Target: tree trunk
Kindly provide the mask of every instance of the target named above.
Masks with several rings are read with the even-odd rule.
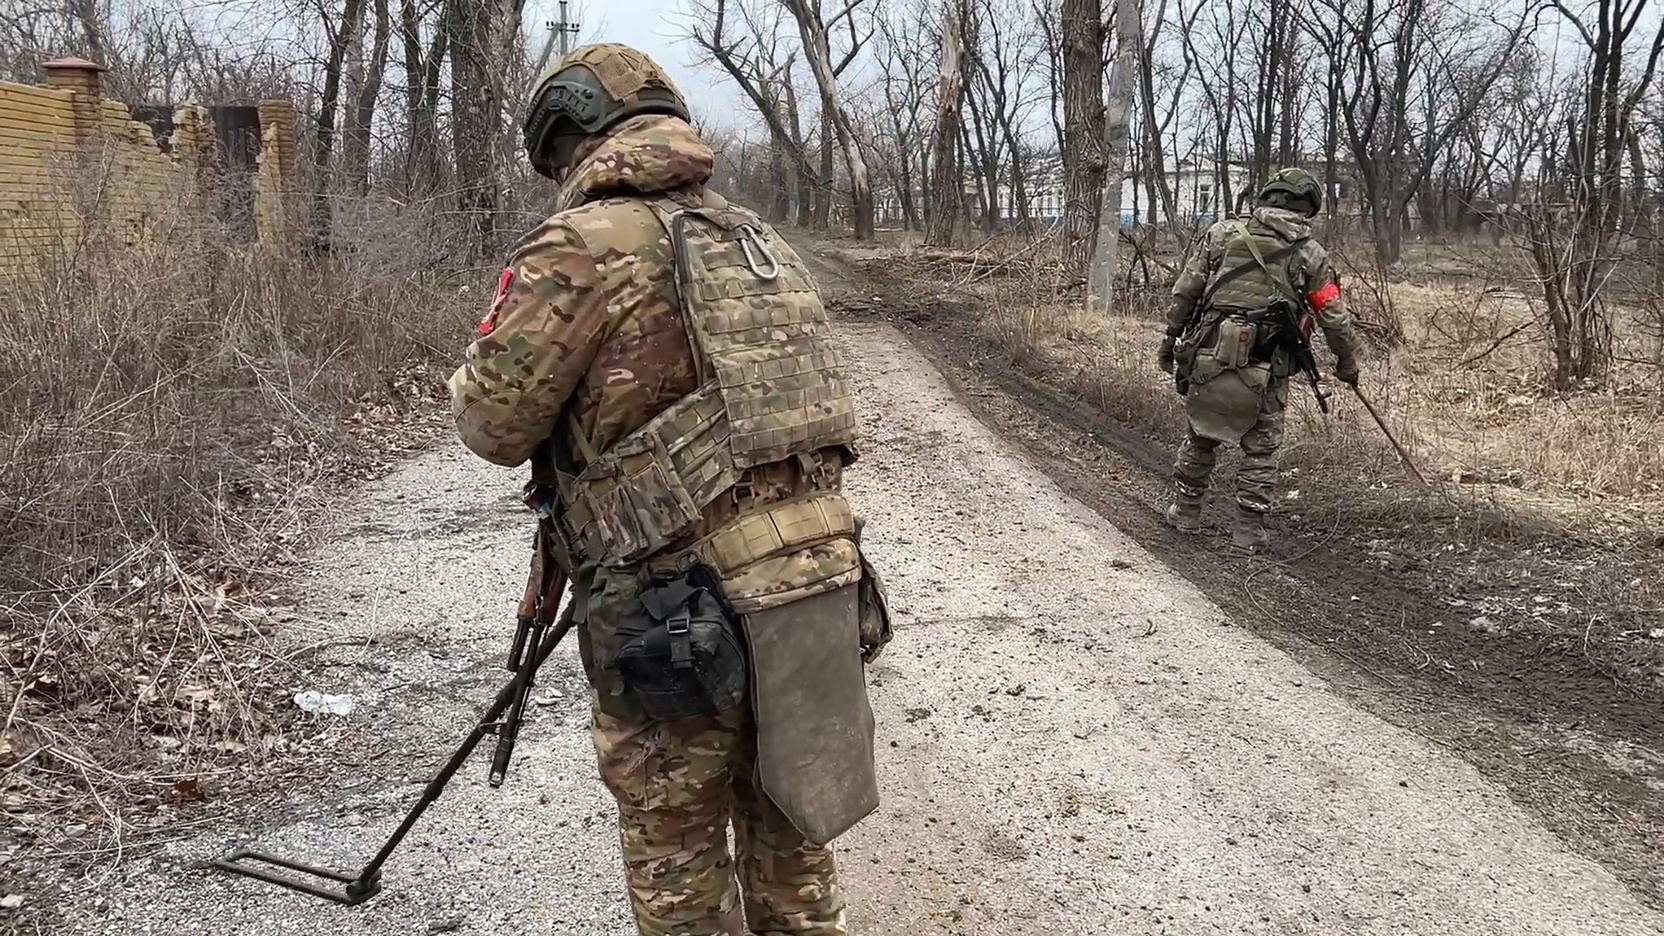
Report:
[[[773,196],[769,212],[769,221],[774,224],[785,224],[791,216],[791,188],[792,170],[788,159],[780,143],[776,140],[770,144],[770,167]]]
[[[405,90],[408,137],[406,145],[405,188],[408,198],[428,198],[438,189],[441,173],[438,154],[437,102],[442,64],[448,52],[449,19],[442,15],[427,53],[423,53],[420,31],[421,23],[413,0],[401,0],[401,38],[404,50]]]
[[[104,32],[98,16],[96,0],[71,0],[71,8],[81,27],[87,50],[87,58],[96,64],[108,65],[104,44]]]
[[[938,74],[937,112],[931,151],[931,204],[926,243],[935,246],[951,246],[958,220],[958,209],[960,202],[961,176],[955,156],[961,117],[964,77],[963,12],[957,0],[949,0],[944,13],[941,56]]]
[[[343,145],[343,167],[351,191],[360,197],[368,192],[370,172],[370,134],[386,68],[391,27],[388,0],[374,0],[375,21],[372,48],[369,60],[363,67],[354,107],[350,113]]]
[[[494,15],[497,11],[497,0],[451,0],[452,82],[453,96],[452,139],[460,204],[470,235],[470,259],[481,260],[496,253],[495,232],[498,209],[494,143],[498,109],[494,81],[491,75]]]
[[[1100,217],[1098,238],[1093,257],[1089,287],[1089,302],[1102,312],[1109,312],[1113,308],[1114,288],[1118,262],[1121,198],[1127,153],[1131,112],[1136,92],[1133,73],[1139,46],[1142,40],[1137,0],[1116,0],[1115,16],[1118,46],[1111,72],[1104,142],[1105,161],[1103,210]]]
[[[1062,0],[1061,21],[1066,181],[1063,256],[1065,267],[1073,275],[1085,280],[1095,248],[1104,177],[1103,144],[1104,113],[1102,60],[1104,37],[1099,0]]]
[[[315,147],[318,182],[312,226],[315,250],[326,253],[329,249],[332,218],[330,195],[330,171],[342,85],[342,73],[348,48],[359,31],[365,0],[345,0],[341,16],[331,38],[329,54],[325,67],[325,80],[321,95]]]
[[[1327,83],[1327,110],[1324,117],[1324,144],[1325,210],[1327,218],[1332,221],[1337,217],[1339,196],[1338,152],[1340,144],[1339,132],[1340,84],[1342,77],[1338,60],[1332,60]]]
[[[835,179],[833,144],[834,132],[829,113],[823,108],[821,116],[821,136],[819,148],[819,173],[816,180],[815,197],[814,224],[816,230],[824,231],[829,229]]]
[[[1167,176],[1161,123],[1157,118],[1154,94],[1154,44],[1166,9],[1164,1],[1158,7],[1151,25],[1151,35],[1148,41],[1141,37],[1138,48],[1142,109],[1143,138],[1145,150],[1144,166],[1147,194],[1152,216],[1159,204],[1166,225],[1177,224],[1176,200]]]
[[[828,116],[843,156],[850,185],[854,232],[857,240],[870,241],[874,235],[874,206],[868,169],[848,115],[839,102],[826,25],[822,20],[818,7],[812,0],[783,0],[798,24],[804,50],[821,96],[823,110]]]

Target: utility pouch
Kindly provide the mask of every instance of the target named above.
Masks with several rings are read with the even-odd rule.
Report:
[[[1214,342],[1218,336],[1217,327],[1221,317],[1215,310],[1205,310],[1189,323],[1175,342],[1175,364],[1174,375],[1176,382],[1187,382],[1196,365],[1198,356],[1205,352],[1211,354]]]
[[[861,574],[858,597],[859,619],[859,634],[863,664],[871,664],[893,638],[893,633],[885,588],[877,570],[869,561],[865,552],[860,547],[860,538],[864,521],[858,518],[855,522],[855,540],[859,557]]]
[[[1226,318],[1219,323],[1214,349],[1214,354],[1224,369],[1231,370],[1247,367],[1254,360],[1253,351],[1258,330],[1254,325],[1236,318]]]
[[[616,662],[627,693],[635,697],[648,719],[670,720],[723,712],[741,705],[746,699],[748,662],[738,625],[708,570],[699,569],[649,586],[625,610],[617,627],[620,646]]]

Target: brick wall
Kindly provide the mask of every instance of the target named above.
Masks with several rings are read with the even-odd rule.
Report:
[[[159,146],[151,126],[132,118],[126,105],[101,96],[100,67],[74,58],[47,63],[45,87],[0,82],[0,289],[37,276],[42,269],[73,261],[80,267],[95,253],[111,245],[205,236],[203,223],[213,196],[216,134],[210,110],[194,104],[175,107],[166,146]],[[260,152],[254,176],[254,235],[265,243],[288,243],[298,231],[294,195],[299,191],[294,109],[287,101],[260,104]]]

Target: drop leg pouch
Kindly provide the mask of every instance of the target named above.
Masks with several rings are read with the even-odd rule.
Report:
[[[741,619],[751,660],[751,699],[758,732],[757,780],[764,792],[810,843],[824,846],[876,810],[879,800],[874,759],[874,721],[866,690],[860,637],[861,587],[857,581],[770,609],[745,613]]]

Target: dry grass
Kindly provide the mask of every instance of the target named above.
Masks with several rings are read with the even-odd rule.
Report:
[[[85,842],[81,855],[118,853],[133,831],[167,818],[173,805],[210,796],[288,748],[295,711],[284,688],[297,654],[273,638],[269,585],[281,576],[315,519],[322,492],[338,479],[372,473],[384,460],[389,425],[434,409],[439,365],[464,343],[479,301],[458,298],[458,282],[433,264],[429,219],[379,213],[370,249],[315,262],[279,249],[233,247],[186,215],[162,219],[143,245],[114,246],[88,221],[79,239],[43,251],[35,275],[0,293],[0,675],[0,804],[26,843]]]

